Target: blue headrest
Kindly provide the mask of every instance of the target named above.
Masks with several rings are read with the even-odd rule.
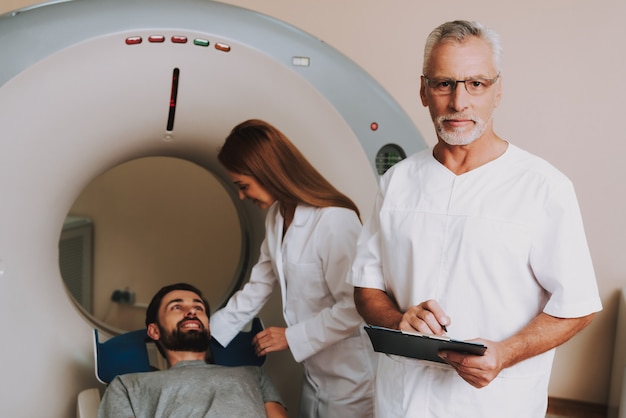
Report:
[[[262,321],[258,318],[254,318],[252,322],[251,330],[246,332],[242,331],[229,343],[227,347],[223,347],[216,341],[212,337],[210,346],[213,356],[213,360],[215,364],[233,367],[238,366],[250,365],[259,366],[263,365],[265,361],[265,356],[257,356],[252,345],[252,339],[257,333],[263,330]]]
[[[137,372],[146,372],[151,370],[148,353],[146,348],[147,330],[143,329],[126,333],[113,337],[102,343],[99,341],[98,330],[94,328],[94,333],[96,356],[96,377],[103,383],[110,383],[116,375]]]

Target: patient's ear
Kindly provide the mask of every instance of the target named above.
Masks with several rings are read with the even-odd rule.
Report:
[[[147,331],[147,335],[153,340],[158,341],[160,338],[160,331],[158,326],[156,323],[152,323],[148,325]]]

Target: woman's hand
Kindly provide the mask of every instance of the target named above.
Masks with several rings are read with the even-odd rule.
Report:
[[[286,328],[282,327],[268,327],[256,335],[252,341],[255,347],[256,353],[259,357],[265,355],[271,352],[280,351],[288,349],[288,343],[286,337]]]

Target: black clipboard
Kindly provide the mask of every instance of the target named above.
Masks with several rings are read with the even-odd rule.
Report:
[[[483,355],[487,348],[484,344],[451,339],[446,336],[442,336],[412,332],[403,331],[370,325],[367,325],[363,327],[368,334],[375,351],[384,353],[397,355],[436,362],[443,363],[446,362],[437,355],[440,350],[452,350],[477,355]]]

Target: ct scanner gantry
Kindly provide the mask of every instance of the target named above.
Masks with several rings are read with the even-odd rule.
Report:
[[[216,160],[216,149],[234,125],[250,117],[266,119],[284,131],[324,175],[353,197],[362,208],[369,211],[377,175],[397,160],[427,146],[411,120],[379,84],[353,62],[322,41],[283,22],[255,12],[208,0],[76,0],[51,2],[0,16],[0,284],[1,328],[5,334],[0,353],[5,362],[0,379],[0,416],[71,416],[79,390],[94,386],[91,330],[94,326],[71,302],[60,276],[58,264],[58,242],[63,222],[74,200],[92,179],[120,163],[147,156],[171,156],[191,161],[214,173],[231,193],[242,224],[244,246],[238,276],[246,278],[264,233],[262,215],[251,204],[240,202]]]

